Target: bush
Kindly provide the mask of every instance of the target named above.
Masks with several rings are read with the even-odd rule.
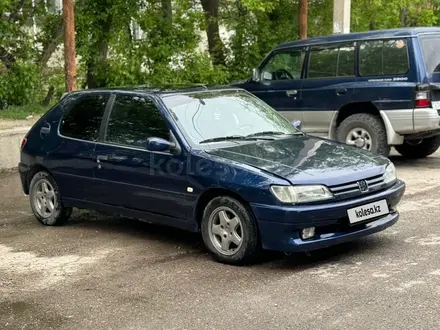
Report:
[[[40,87],[41,83],[39,71],[37,65],[30,63],[15,62],[12,67],[0,76],[0,109],[5,109],[12,105],[24,105],[33,102],[40,97],[41,91]]]

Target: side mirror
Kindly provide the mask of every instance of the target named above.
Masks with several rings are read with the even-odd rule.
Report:
[[[261,73],[259,69],[258,68],[254,68],[252,74],[252,78],[251,78],[253,82],[260,82],[261,80]]]
[[[302,122],[300,120],[296,120],[292,122],[292,124],[297,130],[301,131],[302,129]]]
[[[154,137],[147,139],[147,150],[152,151],[161,152],[171,150],[175,148],[175,144],[162,138]]]

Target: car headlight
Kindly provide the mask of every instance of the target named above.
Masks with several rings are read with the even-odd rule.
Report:
[[[384,176],[384,183],[389,184],[394,182],[397,180],[397,176],[396,171],[394,164],[390,163],[387,167]]]
[[[326,200],[334,197],[327,187],[320,185],[313,185],[291,186],[279,186],[275,185],[271,187],[271,191],[276,198],[280,201],[284,203],[303,203],[317,201]]]

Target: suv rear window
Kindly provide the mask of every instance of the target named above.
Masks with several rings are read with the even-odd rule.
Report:
[[[408,59],[407,41],[404,39],[397,39],[393,40],[373,40],[360,43],[359,58],[359,68],[361,76],[375,76],[395,74],[403,74],[407,73],[409,68]]]
[[[95,141],[98,139],[101,122],[109,96],[108,94],[91,94],[82,97],[76,102],[64,117],[60,126],[60,133],[64,136],[84,140]]]
[[[428,35],[419,37],[420,43],[427,72],[429,74],[440,72],[440,35]]]

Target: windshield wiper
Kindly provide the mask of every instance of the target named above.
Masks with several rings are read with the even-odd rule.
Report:
[[[204,140],[200,142],[199,143],[199,144],[212,142],[216,142],[232,140],[244,140],[248,139],[244,136],[238,135],[234,135],[232,136],[228,136],[212,138]]]
[[[271,138],[266,138],[247,136],[238,135],[234,135],[232,136],[228,136],[212,138],[201,141],[199,144],[212,142],[216,142],[238,140],[263,140],[274,140]]]
[[[251,134],[250,134],[246,136],[247,138],[252,137],[268,135],[286,135],[286,133],[278,131],[261,131],[263,132],[259,132]]]
[[[264,131],[262,132],[261,132],[250,134],[246,136],[247,138],[252,137],[262,136],[269,135],[303,135],[304,133],[300,131],[296,132],[289,133],[285,133],[280,131]]]

